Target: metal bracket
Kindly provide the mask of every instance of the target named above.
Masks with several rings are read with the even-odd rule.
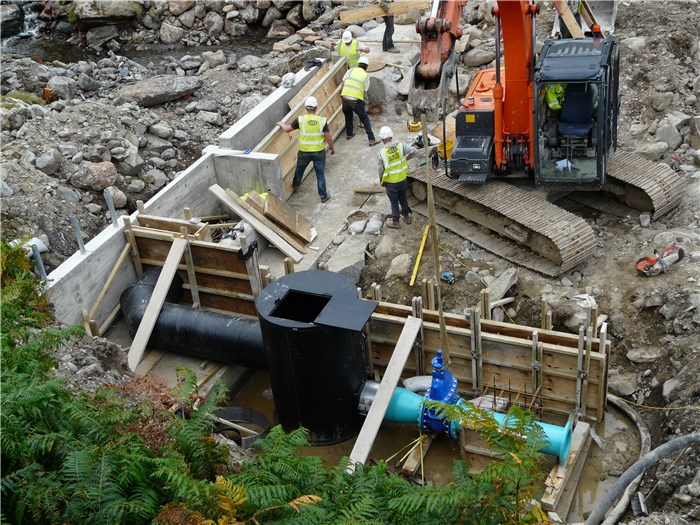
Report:
[[[255,251],[258,247],[257,241],[253,241],[249,246],[248,250],[244,253],[242,247],[237,253],[238,259],[243,262],[244,262],[250,259]]]
[[[534,371],[539,371],[543,368],[543,364],[540,362],[536,360],[534,360],[531,364],[532,369],[536,370]]]

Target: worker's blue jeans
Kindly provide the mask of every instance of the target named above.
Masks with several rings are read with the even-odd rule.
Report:
[[[407,217],[411,211],[407,199],[407,180],[396,183],[386,183],[384,184],[386,192],[391,204],[392,216],[394,221],[399,222],[400,214]]]
[[[306,168],[310,162],[313,162],[314,169],[316,173],[318,192],[321,198],[327,198],[327,193],[325,175],[325,167],[326,151],[324,150],[316,152],[309,152],[299,151],[298,153],[296,170],[293,179],[293,185],[295,188],[300,186],[302,181],[302,177]]]
[[[342,109],[345,119],[345,129],[347,138],[354,136],[353,113],[357,114],[365,129],[369,141],[374,141],[375,137],[372,130],[370,121],[364,105],[364,101],[355,99],[343,98],[342,99]]]
[[[385,25],[385,31],[383,36],[382,47],[383,51],[387,51],[392,48],[395,47],[392,39],[394,32],[394,16],[384,16],[383,18]]]

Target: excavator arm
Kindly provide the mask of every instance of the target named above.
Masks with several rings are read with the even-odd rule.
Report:
[[[416,23],[416,32],[421,35],[421,59],[413,68],[411,72],[408,106],[412,114],[417,115],[423,111],[432,118],[436,116],[438,106],[445,96],[450,80],[454,73],[458,57],[455,51],[455,44],[462,35],[460,24],[461,13],[468,0],[432,0],[429,17],[423,18]]]

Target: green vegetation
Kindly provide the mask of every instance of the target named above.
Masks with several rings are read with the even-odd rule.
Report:
[[[179,391],[170,392],[154,378],[138,378],[122,386],[103,389],[92,395],[70,391],[62,379],[50,376],[54,364],[49,350],[81,334],[83,328],[48,329],[51,318],[40,284],[34,279],[23,250],[1,243],[2,315],[2,363],[0,421],[2,428],[1,473],[2,523],[93,523],[238,525],[243,524],[452,524],[469,525],[549,523],[539,507],[531,503],[536,482],[540,477],[540,432],[531,414],[513,408],[510,426],[503,428],[485,411],[434,405],[448,417],[481,431],[500,460],[478,475],[470,475],[465,462],[455,461],[452,484],[434,487],[418,486],[390,473],[386,464],[358,466],[352,474],[347,471],[347,459],[332,469],[325,469],[319,457],[299,456],[299,449],[309,444],[303,428],[288,434],[276,426],[265,439],[255,442],[259,454],[232,472],[226,467],[227,450],[213,439],[210,415],[225,390],[221,387],[205,401],[198,396],[194,374],[181,369]]]
[[[45,101],[40,97],[27,92],[13,91],[5,95],[0,96],[0,106],[4,109],[11,109],[18,106],[16,101],[19,100],[30,105],[34,104],[41,105],[45,105]]]

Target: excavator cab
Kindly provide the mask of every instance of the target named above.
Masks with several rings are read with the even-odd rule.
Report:
[[[537,139],[535,145],[535,183],[541,185],[586,189],[597,189],[605,183],[606,164],[610,150],[616,146],[616,135],[619,104],[618,72],[619,55],[616,43],[609,37],[559,40],[546,42],[535,66],[534,83],[535,95],[534,118]],[[559,98],[552,97],[552,89],[558,92]]]

